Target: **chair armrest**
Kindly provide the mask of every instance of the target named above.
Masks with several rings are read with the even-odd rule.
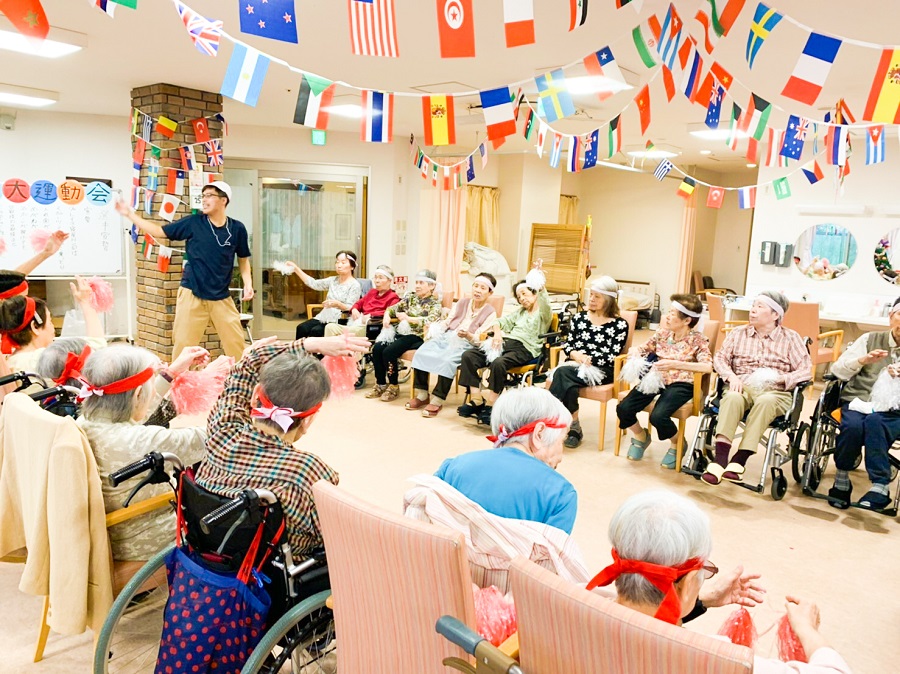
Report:
[[[694,416],[699,415],[703,405],[703,401],[705,397],[703,388],[704,378],[711,377],[711,373],[693,372],[693,395],[692,412]]]
[[[825,332],[819,334],[817,339],[821,342],[823,339],[834,338],[833,345],[835,360],[840,357],[844,334],[844,330],[839,329]]]
[[[106,515],[106,524],[107,528],[156,510],[169,507],[175,498],[175,493],[164,493],[141,501],[126,508],[121,508],[111,512]]]
[[[549,364],[550,368],[556,367],[559,363],[560,359],[560,355],[562,352],[562,346],[549,346]]]
[[[318,303],[320,304],[309,304],[306,306],[307,312],[307,318],[311,319],[315,317],[314,311],[318,312],[324,308],[324,304]]]
[[[621,354],[616,356],[614,360],[613,387],[613,394],[614,398],[617,398],[620,392],[626,390],[630,387],[628,383],[620,381],[621,368],[627,359],[628,355],[626,354]]]

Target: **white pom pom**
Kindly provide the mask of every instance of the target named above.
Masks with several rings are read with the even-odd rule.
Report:
[[[577,375],[591,386],[598,386],[602,384],[604,379],[604,372],[594,365],[586,364],[580,364]]]
[[[632,385],[636,385],[640,380],[642,376],[647,370],[650,367],[645,358],[638,356],[632,356],[627,359],[620,372],[620,379]]]
[[[493,347],[493,340],[489,338],[483,341],[480,347],[484,354],[485,354],[487,363],[491,363],[502,355],[502,347]]]
[[[649,395],[654,395],[660,392],[665,386],[662,375],[655,367],[650,367],[649,371],[642,377],[640,382],[635,388],[642,393]]]
[[[531,269],[526,275],[525,282],[528,287],[536,290],[540,290],[544,288],[546,284],[546,277],[543,271],[539,269]]]
[[[547,371],[546,376],[546,380],[548,383],[552,382],[553,376],[556,371],[557,370],[562,367],[574,367],[579,365],[574,361],[565,361],[559,365]]]
[[[275,261],[272,265],[274,269],[283,275],[290,276],[293,272],[293,268],[284,261]]]
[[[778,382],[782,381],[782,373],[771,368],[760,368],[750,374],[744,382],[746,387],[758,392],[763,392],[773,390]]]
[[[407,335],[412,334],[411,326],[409,322],[403,319],[398,325],[396,329],[397,334],[402,335]]]
[[[427,331],[427,340],[435,339],[439,337],[445,333],[447,329],[446,323],[442,321],[437,321],[430,324]]]
[[[890,375],[889,368],[884,368],[879,375],[872,389],[870,400],[875,412],[886,412],[900,409],[900,377],[894,377]]]
[[[387,327],[383,327],[376,340],[377,343],[390,343],[394,341],[396,337],[396,332],[394,326],[389,326]]]

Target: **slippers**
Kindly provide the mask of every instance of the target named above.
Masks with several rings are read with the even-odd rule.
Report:
[[[716,486],[721,482],[725,469],[720,465],[712,461],[707,467],[701,478],[703,482],[711,486]]]
[[[742,477],[745,470],[745,467],[740,464],[735,462],[731,462],[726,466],[722,475],[721,479],[736,483],[742,482]]]
[[[428,418],[436,417],[442,409],[442,405],[438,405],[428,404],[422,411],[422,416]]]
[[[405,404],[405,410],[415,410],[420,409],[427,406],[427,401],[418,398],[414,398]]]

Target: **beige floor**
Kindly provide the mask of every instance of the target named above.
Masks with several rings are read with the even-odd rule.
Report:
[[[582,447],[568,452],[559,469],[576,486],[581,502],[574,532],[590,568],[598,570],[610,562],[606,526],[613,511],[627,496],[648,488],[668,488],[700,501],[712,519],[715,545],[712,560],[724,569],[741,563],[761,573],[769,594],[766,604],[753,611],[758,628],[763,631],[783,613],[784,594],[791,593],[817,601],[821,607],[823,632],[857,672],[898,671],[900,650],[900,606],[898,599],[897,561],[900,557],[900,522],[860,510],[836,511],[823,502],[801,496],[793,482],[782,502],[726,484],[716,488],[705,487],[692,478],[660,469],[657,463],[666,449],[663,443],[654,443],[643,462],[633,463],[612,454],[614,410],[610,408],[605,452],[597,452],[598,406],[585,402],[582,415],[586,436]],[[341,473],[341,486],[383,507],[399,511],[407,475],[434,471],[445,457],[487,447],[485,427],[457,418],[453,404],[436,419],[425,419],[403,409],[403,400],[390,404],[367,400],[358,392],[348,400],[327,403],[308,436],[301,441],[305,449],[316,451]],[[51,635],[44,662],[30,665],[41,599],[21,595],[16,588],[20,568],[0,563],[0,594],[3,598],[0,634],[1,672],[89,672],[91,636],[70,637]],[[730,610],[717,609],[690,625],[690,629],[715,632]],[[775,656],[774,629],[761,637],[760,654]],[[853,475],[856,493],[861,494],[867,484],[862,471]],[[349,434],[341,430],[350,418],[358,429]]]

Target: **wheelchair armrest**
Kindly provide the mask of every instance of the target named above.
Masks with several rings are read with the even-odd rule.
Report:
[[[164,493],[143,500],[133,505],[115,510],[106,515],[106,527],[108,528],[134,518],[159,509],[168,507],[175,500],[175,493]]]

